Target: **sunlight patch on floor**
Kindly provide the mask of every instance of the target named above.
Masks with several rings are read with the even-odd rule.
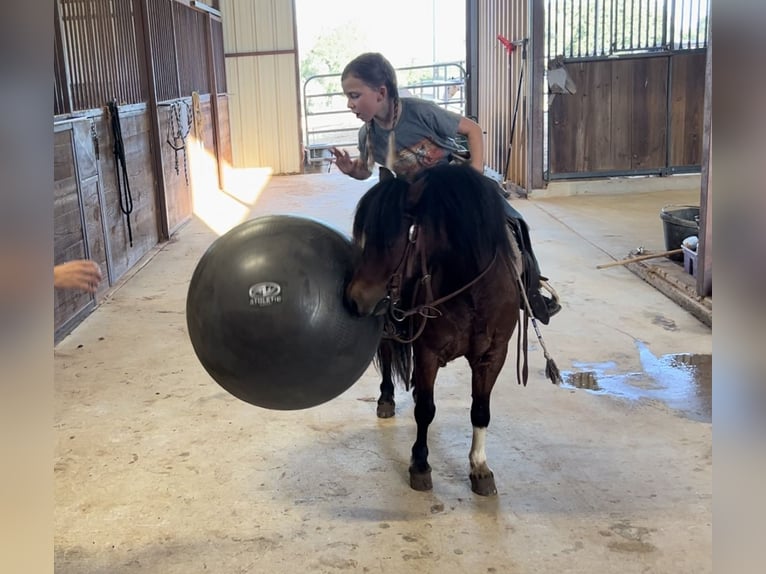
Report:
[[[249,214],[272,175],[272,168],[234,168],[228,167],[223,170],[224,189],[220,189],[218,179],[218,169],[215,156],[190,138],[189,149],[193,180],[192,207],[194,215],[201,219],[207,226],[219,236],[225,233],[248,218]]]

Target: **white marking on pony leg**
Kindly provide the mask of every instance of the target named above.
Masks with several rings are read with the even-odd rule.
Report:
[[[485,449],[487,427],[480,428],[473,427],[472,443],[469,458],[472,471],[491,472],[487,465]]]

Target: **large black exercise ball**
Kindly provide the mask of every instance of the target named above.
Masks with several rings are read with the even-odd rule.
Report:
[[[227,391],[243,401],[268,409],[293,410],[313,407],[337,397],[355,383],[371,363],[382,334],[382,321],[376,317],[357,317],[347,310],[343,300],[344,289],[351,276],[356,248],[345,236],[323,223],[302,217],[275,215],[258,218],[242,223],[214,241],[198,262],[189,285],[186,308],[187,326],[195,353],[210,376]]]

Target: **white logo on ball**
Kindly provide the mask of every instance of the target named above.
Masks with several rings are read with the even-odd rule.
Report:
[[[272,282],[264,282],[262,283],[254,284],[249,289],[250,304],[256,306],[265,306],[282,302],[281,291],[281,287],[279,284]]]

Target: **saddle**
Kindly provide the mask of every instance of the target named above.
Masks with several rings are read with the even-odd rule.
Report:
[[[538,263],[532,250],[529,232],[526,222],[521,219],[506,217],[507,221],[512,234],[516,241],[522,258],[522,270],[521,278],[533,316],[545,325],[549,324],[550,318],[558,312],[561,308],[556,294],[548,284],[548,278],[541,275]],[[551,298],[545,297],[541,291],[541,287],[548,289],[553,294]],[[522,300],[522,309],[524,308]]]

